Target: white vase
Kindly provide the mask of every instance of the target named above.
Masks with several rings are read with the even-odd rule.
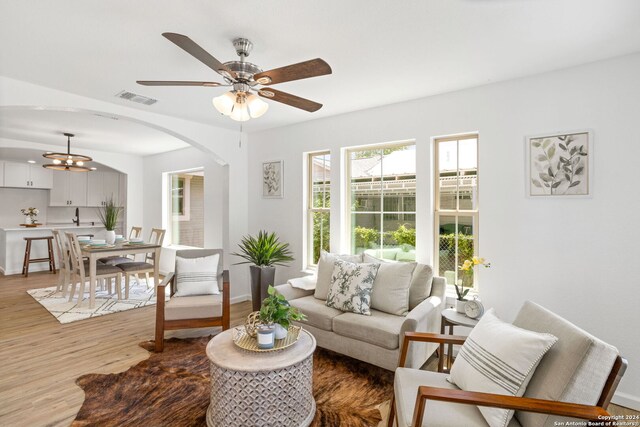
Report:
[[[275,324],[275,339],[282,339],[286,338],[288,334],[288,330],[279,324]]]
[[[116,239],[116,235],[115,230],[107,230],[106,233],[106,239],[105,239],[107,244],[114,244],[114,243]]]
[[[457,312],[460,313],[465,313],[465,306],[467,301],[465,300],[457,300],[456,298],[456,303],[455,307]]]

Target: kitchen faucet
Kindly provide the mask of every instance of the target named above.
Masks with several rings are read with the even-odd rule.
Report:
[[[75,211],[75,216],[72,221],[79,227],[80,223],[79,212],[79,208],[77,207]]]

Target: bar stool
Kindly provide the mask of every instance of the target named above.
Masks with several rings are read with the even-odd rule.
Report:
[[[29,264],[34,263],[49,262],[49,270],[54,274],[56,274],[55,261],[52,244],[53,236],[46,236],[44,237],[24,237],[24,239],[27,243],[26,244],[25,254],[23,264],[22,274],[26,277],[28,277],[29,269]],[[36,241],[39,240],[47,240],[48,250],[48,258],[43,258],[31,259],[31,249],[32,241]]]

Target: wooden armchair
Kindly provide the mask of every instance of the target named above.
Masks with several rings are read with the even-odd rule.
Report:
[[[415,332],[407,332],[404,337],[398,368],[395,375],[394,390],[387,426],[407,427],[432,426],[488,426],[477,407],[482,406],[508,409],[516,411],[508,426],[553,426],[556,421],[566,421],[570,418],[602,422],[603,418],[609,415],[606,410],[627,366],[627,361],[618,354],[616,349],[583,331],[560,317],[533,303],[526,302],[513,325],[538,332],[548,332],[558,337],[558,341],[542,360],[535,372],[523,397],[460,390],[454,385],[446,381],[447,374],[404,368],[409,344],[413,342],[462,345],[467,337]],[[555,399],[548,399],[555,394],[560,395]]]
[[[227,270],[223,270],[223,251],[219,249],[196,249],[194,250],[181,250],[176,252],[176,257],[190,259],[207,257],[218,254],[218,263],[216,267],[218,286],[222,285],[219,294],[214,294],[181,296],[175,295],[177,290],[176,278],[179,273],[177,260],[174,274],[170,273],[158,286],[157,293],[155,343],[155,352],[162,352],[164,347],[164,331],[182,329],[220,326],[223,330],[230,329],[230,293],[229,274]],[[170,300],[165,302],[167,285],[169,288]]]

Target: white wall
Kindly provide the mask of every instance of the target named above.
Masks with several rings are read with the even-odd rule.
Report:
[[[480,294],[486,306],[495,308],[502,318],[511,322],[525,299],[536,301],[618,348],[629,361],[630,366],[614,401],[640,409],[640,340],[635,330],[640,324],[639,296],[640,280],[636,265],[640,233],[637,222],[640,205],[636,164],[640,158],[640,136],[637,126],[640,110],[640,54],[629,56],[550,73],[313,121],[250,135],[249,166],[249,232],[254,233],[261,228],[276,232],[295,250],[296,262],[289,268],[278,267],[278,282],[297,275],[302,267],[303,191],[303,151],[330,149],[332,156],[332,182],[339,183],[341,166],[340,147],[412,139],[417,143],[418,216],[418,260],[431,261],[433,248],[431,145],[432,137],[474,131],[479,131],[480,233],[480,254],[492,261],[492,269],[480,272]],[[588,199],[529,199],[524,196],[524,135],[578,129],[593,129],[595,135],[593,197]],[[285,199],[262,199],[261,194],[261,161],[284,159]],[[340,208],[332,206],[332,244],[335,251],[347,251],[349,247],[340,244]],[[342,193],[341,185],[333,185],[332,200],[339,200]]]
[[[146,231],[154,227],[159,228],[163,226],[162,208],[163,186],[163,173],[187,170],[197,168],[204,168],[205,187],[204,208],[204,243],[207,248],[224,248],[227,254],[229,253],[229,242],[231,233],[235,242],[240,234],[236,231],[240,224],[235,223],[232,228],[229,223],[229,218],[236,216],[235,212],[229,216],[229,166],[222,166],[197,148],[186,148],[156,155],[144,157],[144,206],[149,208],[145,209],[143,226]],[[231,285],[231,296],[234,302],[246,299],[250,289],[246,285],[247,270],[246,266],[233,266],[231,256],[227,255],[224,260],[225,268],[230,269],[230,274],[233,279]],[[172,264],[173,260],[168,258],[163,264]]]
[[[20,210],[24,208],[33,207],[39,209],[39,214],[37,218],[38,222],[46,222],[48,217],[47,213],[49,201],[49,191],[41,189],[31,189],[27,191],[16,188],[0,188],[0,228],[13,228],[25,222],[25,216],[21,214]]]

